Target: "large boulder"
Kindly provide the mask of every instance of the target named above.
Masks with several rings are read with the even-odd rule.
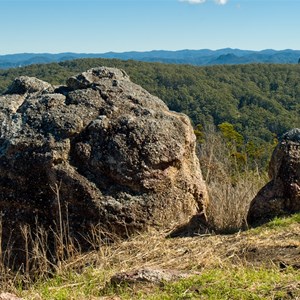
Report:
[[[270,180],[258,193],[251,203],[248,215],[248,224],[259,224],[267,221],[276,216],[289,214],[300,211],[300,129],[296,128],[291,130],[283,135],[279,143],[273,152],[269,167],[269,174]]]
[[[201,174],[198,160],[195,154],[195,137],[188,116],[170,111],[162,101],[131,81],[125,71],[102,67],[89,70],[67,80],[67,86],[55,87],[34,78],[22,77],[16,80],[4,95],[0,97],[0,208],[2,215],[4,236],[9,237],[13,227],[16,234],[20,225],[27,224],[34,226],[42,224],[44,228],[58,228],[62,233],[62,223],[67,222],[68,233],[79,240],[87,234],[91,227],[97,226],[101,229],[122,236],[145,229],[151,226],[169,226],[187,221],[192,215],[203,213],[203,205],[207,200],[206,187]]]

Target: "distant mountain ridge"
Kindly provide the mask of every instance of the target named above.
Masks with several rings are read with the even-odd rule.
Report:
[[[33,64],[58,62],[82,58],[113,58],[125,60],[133,60],[151,62],[157,62],[179,64],[204,65],[237,64],[260,63],[271,63],[294,64],[298,63],[300,56],[300,50],[294,50],[290,49],[282,50],[277,50],[267,49],[260,51],[235,49],[229,48],[223,48],[225,49],[213,50],[208,49],[194,50],[180,50],[176,51],[158,50],[139,52],[135,51],[118,53],[114,52],[101,53],[97,54],[93,53],[70,53],[72,52],[54,54],[46,53],[26,53],[16,54],[0,55],[0,69],[5,69],[24,66]]]

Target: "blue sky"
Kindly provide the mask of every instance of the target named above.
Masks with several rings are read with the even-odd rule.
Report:
[[[0,0],[0,54],[31,52],[37,53],[46,52],[54,53],[63,52],[99,53],[111,51],[121,52],[126,51],[142,51],[158,49],[168,50],[191,49],[218,49],[227,47],[256,50],[269,48],[276,49],[300,49],[300,0],[182,0],[37,0],[33,1],[23,0]]]

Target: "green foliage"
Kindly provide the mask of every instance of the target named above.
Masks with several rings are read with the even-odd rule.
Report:
[[[238,169],[242,169],[246,163],[246,154],[243,150],[244,140],[243,136],[235,130],[233,125],[227,122],[224,122],[220,124],[219,123],[218,127],[222,135],[222,136],[226,143],[229,152],[229,156],[236,162],[236,167],[238,167]]]
[[[211,162],[208,164],[212,167],[212,162],[225,165],[226,167],[223,173],[229,175],[233,179],[249,172],[250,171],[254,171],[258,174],[264,174],[267,170],[267,165],[274,148],[277,145],[278,141],[275,137],[272,143],[257,143],[253,140],[246,141],[242,135],[235,129],[233,125],[225,121],[224,123],[220,124],[217,129],[212,126],[208,126],[203,129],[201,125],[196,125],[195,134],[199,144],[198,151],[199,157],[204,175],[206,174],[206,165],[205,161],[209,156]]]
[[[242,146],[244,141],[244,139],[242,135],[235,130],[233,125],[227,122],[224,122],[220,124],[219,123],[218,127],[220,130],[229,147],[232,148],[237,149],[237,148]]]
[[[203,126],[200,124],[198,124],[194,130],[194,134],[196,135],[197,142],[200,144],[204,142],[205,140],[205,134]]]

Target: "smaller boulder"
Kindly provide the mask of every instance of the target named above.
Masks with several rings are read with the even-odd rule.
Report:
[[[268,221],[275,216],[286,215],[300,211],[300,128],[295,128],[284,134],[274,151],[269,166],[269,173],[270,181],[261,189],[253,200],[252,200],[248,214],[248,224],[253,225],[260,224]]]
[[[177,271],[173,270],[154,269],[150,268],[144,268],[120,273],[115,274],[111,279],[111,284],[115,285],[126,284],[124,285],[142,283],[160,284],[164,282],[168,282],[173,281],[180,279],[186,278],[190,275],[186,273],[181,273]]]
[[[34,77],[23,76],[19,76],[21,77],[16,78],[10,86],[6,92],[6,94],[15,94],[22,95],[26,93],[33,93],[46,91],[44,92],[50,92],[54,90],[54,89],[51,84],[48,83],[38,79]]]
[[[107,80],[112,81],[113,86],[117,85],[119,80],[126,81],[130,81],[129,77],[124,71],[120,69],[105,68],[101,67],[103,68],[94,68],[75,76],[70,77],[67,81],[67,85],[69,89],[73,90],[84,89],[92,87],[98,84],[104,83],[103,82],[103,80]]]

